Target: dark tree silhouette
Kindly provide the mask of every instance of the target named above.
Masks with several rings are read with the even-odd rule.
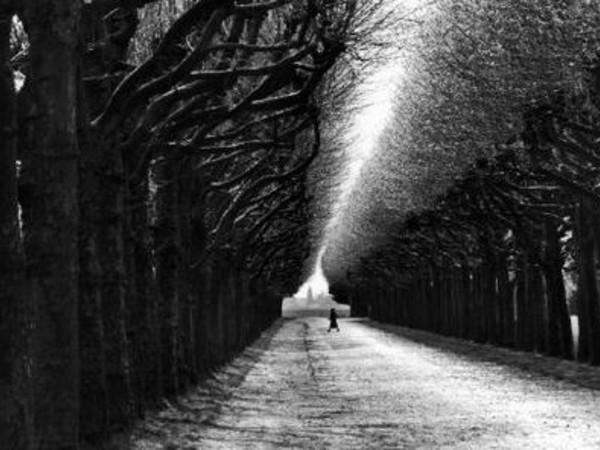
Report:
[[[309,248],[308,172],[320,150],[321,99],[325,76],[358,39],[357,32],[368,16],[376,13],[379,2],[267,1],[164,0],[69,2],[45,1],[0,2],[0,136],[1,154],[0,207],[0,250],[3,270],[0,276],[0,439],[18,448],[76,449],[82,442],[96,446],[115,431],[122,430],[162,398],[179,395],[250,342],[279,316],[282,295],[295,291],[303,280],[300,268]]]

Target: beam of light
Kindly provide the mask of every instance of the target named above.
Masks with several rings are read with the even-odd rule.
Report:
[[[312,290],[313,295],[327,294],[329,290],[329,285],[323,273],[321,262],[325,247],[322,247],[319,252],[313,273],[300,288],[294,297],[299,298],[305,298],[308,294],[308,289]]]
[[[318,252],[313,273],[301,287],[295,296],[305,296],[310,288],[314,292],[320,292],[328,287],[322,268],[322,258],[329,243],[334,240],[335,233],[342,227],[353,197],[353,192],[360,188],[361,178],[361,172],[366,162],[375,155],[378,148],[378,141],[392,115],[395,89],[405,72],[399,50],[397,55],[391,55],[388,63],[374,70],[374,72],[359,89],[359,103],[364,105],[354,116],[350,122],[350,131],[347,137],[348,146],[346,150],[347,156],[339,191],[340,193],[332,208],[332,217],[325,227],[323,234],[322,244]],[[403,8],[409,16],[424,8],[432,0],[389,0],[387,7],[391,9]],[[396,32],[390,30],[390,39],[395,39]]]
[[[365,105],[354,117],[351,123],[350,132],[348,136],[349,146],[347,150],[348,154],[348,161],[345,171],[345,177],[341,184],[341,194],[334,207],[334,215],[328,227],[328,232],[334,230],[352,198],[352,194],[359,184],[361,171],[364,165],[377,151],[377,143],[389,119],[393,105],[394,80],[398,75],[399,68],[393,63],[389,63],[369,78],[362,90],[359,101]]]
[[[353,191],[358,188],[362,168],[369,158],[373,156],[377,148],[377,141],[385,127],[392,111],[393,101],[394,78],[397,77],[398,67],[393,64],[389,64],[370,77],[362,88],[358,100],[364,105],[351,120],[350,132],[347,138],[348,145],[344,179],[340,185],[340,195],[333,208],[334,213],[330,222],[326,225],[324,243],[319,250],[314,269],[312,274],[296,293],[294,297],[306,297],[310,288],[315,295],[328,292],[328,284],[322,269],[322,258],[328,242],[338,226],[342,217],[351,201]]]

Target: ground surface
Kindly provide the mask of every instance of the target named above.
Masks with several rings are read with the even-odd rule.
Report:
[[[220,372],[216,378],[183,399],[140,424],[126,448],[139,450],[170,449],[399,449],[403,448],[524,449],[600,449],[600,392],[585,386],[600,386],[598,370],[575,364],[440,337],[421,332],[354,319],[340,320],[341,333],[327,333],[327,321],[322,318],[301,318],[279,322],[241,356]]]

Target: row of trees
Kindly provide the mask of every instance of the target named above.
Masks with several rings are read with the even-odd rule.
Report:
[[[364,261],[358,276],[365,278],[356,283],[359,287],[353,299],[374,318],[443,334],[571,359],[574,355],[570,315],[577,314],[580,326],[577,359],[597,365],[600,340],[597,331],[600,324],[598,310],[599,302],[595,269],[597,258],[597,196],[583,185],[577,185],[555,169],[535,168],[518,159],[511,148],[491,161],[481,160],[432,209],[408,219],[393,238],[393,251],[381,252]],[[565,281],[576,281],[577,302],[568,305]],[[582,147],[581,153],[592,151]],[[545,161],[555,167],[555,161]]]
[[[76,449],[82,441],[94,444],[127,425],[160,398],[181,393],[257,335],[280,313],[280,298],[298,289],[307,252],[310,214],[306,176],[320,149],[320,120],[325,76],[355,40],[367,17],[378,9],[374,2],[313,0],[269,1],[97,0],[86,2],[2,0],[0,8],[0,265],[0,442],[12,448]]]
[[[399,88],[399,105],[369,170],[382,181],[376,199],[367,195],[355,218],[358,242],[375,229],[377,248],[366,251],[352,247],[344,253],[325,252],[325,268],[340,295],[347,297],[358,313],[369,314],[378,319],[469,339],[567,358],[574,358],[570,314],[578,314],[580,330],[577,359],[599,364],[600,328],[597,265],[600,261],[598,226],[598,157],[595,144],[600,136],[597,57],[599,10],[586,2],[512,2],[510,7],[492,2],[438,2],[421,26],[415,46],[403,56],[408,68]],[[568,292],[577,300],[568,302]]]

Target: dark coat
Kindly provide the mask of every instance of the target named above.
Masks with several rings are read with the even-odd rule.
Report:
[[[338,328],[337,319],[337,315],[336,311],[332,309],[330,313],[330,328]]]

